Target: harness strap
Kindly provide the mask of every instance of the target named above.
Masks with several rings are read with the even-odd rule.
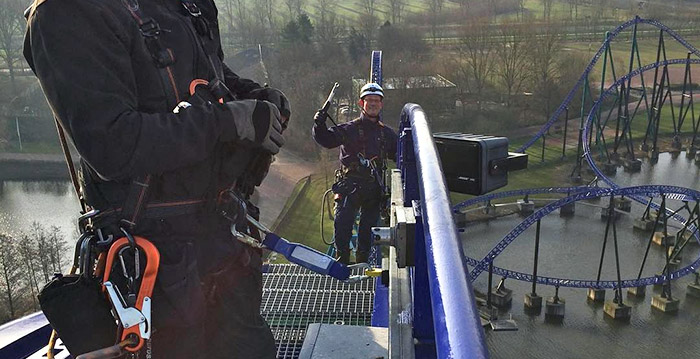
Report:
[[[131,182],[129,189],[123,208],[120,214],[122,224],[126,224],[129,230],[133,230],[142,214],[142,211],[146,203],[149,188],[151,179],[150,175],[135,177]]]
[[[147,203],[142,209],[140,216],[141,219],[160,219],[185,215],[195,214],[204,208],[206,201],[202,199],[195,199],[191,200],[187,200],[168,202],[155,202]],[[115,217],[124,218],[124,213],[122,208],[116,208],[116,209],[104,211],[99,214],[95,217],[97,221]]]
[[[189,15],[193,26],[198,36],[195,36],[195,42],[207,57],[208,64],[215,78],[209,81],[216,86],[212,86],[212,90],[216,89],[219,93],[214,94],[218,98],[223,98],[228,95],[235,100],[234,94],[224,85],[225,79],[222,60],[217,56],[213,56],[212,52],[208,50],[204,42],[205,39],[214,40],[214,35],[208,22],[202,15],[201,11],[194,1],[190,0],[180,0],[181,4]]]
[[[161,30],[159,24],[152,17],[148,17],[143,13],[137,0],[122,0],[122,2],[137,23],[142,37],[155,65],[159,70],[162,87],[165,93],[167,110],[170,111],[181,101],[177,87],[173,71],[171,66],[175,63],[175,58],[171,49],[165,48],[160,40],[160,36]],[[176,102],[171,102],[174,98]]]

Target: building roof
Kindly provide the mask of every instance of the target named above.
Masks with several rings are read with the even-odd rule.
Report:
[[[419,89],[442,88],[455,88],[456,85],[439,74],[429,75],[406,77],[394,77],[385,79],[382,84],[381,84],[384,90],[408,89]],[[358,89],[367,82],[365,79],[353,79],[353,85]]]

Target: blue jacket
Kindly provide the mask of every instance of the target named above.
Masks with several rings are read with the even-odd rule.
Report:
[[[378,158],[383,154],[383,157],[395,160],[396,156],[398,136],[394,130],[384,124],[380,121],[375,122],[367,118],[363,115],[359,118],[349,122],[340,124],[336,127],[328,128],[324,125],[315,124],[312,130],[314,140],[320,145],[326,148],[331,149],[340,146],[340,152],[339,157],[340,161],[345,167],[356,168],[359,164],[359,159],[358,154],[367,159]]]

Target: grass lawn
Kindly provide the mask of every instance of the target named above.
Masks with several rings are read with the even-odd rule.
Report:
[[[302,190],[302,184],[306,180],[301,180],[294,191],[300,194],[295,203],[286,203],[290,207],[286,217],[277,228],[277,233],[288,240],[304,244],[323,252],[327,250],[328,246],[322,242],[320,231],[321,212],[321,198],[327,188],[323,174],[318,173],[311,176],[311,180],[307,187]],[[502,191],[515,189],[566,185],[566,181],[573,163],[573,155],[567,161],[558,160],[540,165],[530,165],[530,169],[511,173],[509,177],[509,185],[498,191]],[[326,212],[324,222],[324,230],[326,241],[330,241],[333,234],[333,222],[328,217]],[[456,194],[451,195],[452,204],[456,204],[472,196]]]
[[[305,244],[323,252],[327,251],[328,245],[324,244],[321,238],[320,228],[321,216],[321,203],[323,194],[327,189],[325,178],[321,173],[317,173],[311,176],[311,180],[307,186],[302,190],[302,185],[305,181],[305,178],[300,181],[294,191],[297,193],[301,192],[294,204],[288,202],[286,206],[291,206],[288,211],[286,217],[280,224],[277,229],[277,233],[281,236],[291,241]],[[331,241],[333,234],[333,221],[326,216],[324,223],[324,230],[326,241]],[[329,194],[329,201],[332,201],[332,196]],[[328,179],[332,182],[332,176]],[[293,194],[290,199],[295,197]]]

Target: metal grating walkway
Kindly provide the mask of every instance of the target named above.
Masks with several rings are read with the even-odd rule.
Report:
[[[315,323],[370,326],[373,307],[375,283],[373,279],[350,285],[340,282],[332,278],[314,273],[299,266],[290,264],[270,264],[263,276],[263,295],[261,312],[269,324],[276,339],[278,359],[297,359],[300,352],[308,324]]]

